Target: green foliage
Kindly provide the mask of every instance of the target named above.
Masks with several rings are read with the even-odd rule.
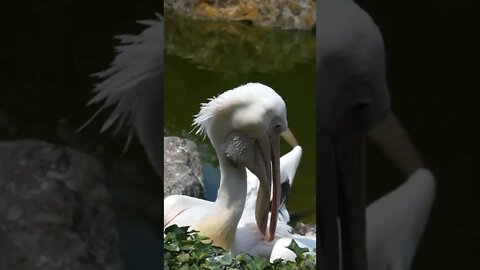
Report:
[[[304,254],[309,250],[306,248],[300,248],[295,241],[292,241],[288,248],[294,252],[297,257],[295,262],[278,259],[271,263],[266,259],[254,257],[248,254],[242,253],[235,256],[221,248],[212,245],[208,238],[200,235],[195,231],[188,231],[188,227],[179,227],[175,224],[165,229],[164,248],[164,268],[168,270],[231,270],[235,269],[258,270],[271,270],[275,269],[292,270],[302,270],[315,269],[316,257],[309,254]]]

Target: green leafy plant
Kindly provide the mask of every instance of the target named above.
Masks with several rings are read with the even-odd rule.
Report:
[[[294,252],[297,257],[295,262],[278,259],[271,263],[265,258],[258,258],[245,253],[240,253],[237,255],[233,255],[229,252],[219,247],[213,246],[211,242],[208,238],[200,235],[195,231],[188,231],[188,227],[178,227],[176,224],[165,228],[164,247],[164,268],[168,270],[228,270],[232,269],[263,270],[279,269],[288,270],[302,270],[315,269],[316,257],[310,254],[305,254],[309,249],[299,247],[295,241],[292,241],[288,248]]]

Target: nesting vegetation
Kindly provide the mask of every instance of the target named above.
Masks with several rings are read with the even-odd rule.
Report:
[[[265,258],[254,257],[248,254],[240,252],[237,256],[219,247],[213,246],[207,237],[199,235],[197,231],[189,231],[187,227],[178,227],[176,224],[165,228],[164,247],[164,268],[168,270],[228,270],[232,269],[259,270],[271,270],[275,269],[288,270],[304,270],[315,269],[316,257],[310,254],[306,254],[309,249],[299,247],[293,239],[288,248],[294,252],[297,256],[296,261],[286,261],[278,259],[271,263]]]

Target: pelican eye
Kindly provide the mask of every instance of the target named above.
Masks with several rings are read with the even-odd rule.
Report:
[[[271,129],[273,130],[271,131],[277,134],[281,134],[284,130],[285,132],[286,127],[283,123],[279,122],[277,122],[273,124]]]
[[[354,112],[359,112],[369,108],[372,103],[373,102],[369,99],[362,99],[364,100],[360,100],[353,105],[352,110]]]
[[[353,108],[353,111],[359,111],[365,109],[367,107],[368,107],[369,104],[367,103],[360,103],[356,104]]]

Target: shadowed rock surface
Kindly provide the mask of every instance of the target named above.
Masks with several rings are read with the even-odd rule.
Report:
[[[118,249],[119,238],[114,222],[114,216],[110,206],[110,195],[102,183],[103,173],[98,162],[85,154],[71,148],[56,146],[42,141],[27,140],[23,141],[0,142],[0,269],[26,270],[31,269],[41,270],[70,269],[78,270],[101,269],[123,269]]]
[[[316,224],[307,224],[300,222],[298,222],[293,228],[293,232],[299,234],[303,236],[307,235],[308,236],[315,236],[316,234]]]
[[[308,30],[315,27],[316,17],[316,1],[312,0],[272,0],[268,1],[262,0],[228,0],[224,1],[214,0],[165,0],[165,7],[172,9],[176,12],[183,15],[195,18],[203,18],[219,20],[236,21],[248,21],[255,25],[259,25],[284,29],[297,29]]]
[[[196,145],[194,142],[183,138],[173,137],[164,137],[164,196],[173,195],[185,195],[205,199],[205,194],[200,160]]]

